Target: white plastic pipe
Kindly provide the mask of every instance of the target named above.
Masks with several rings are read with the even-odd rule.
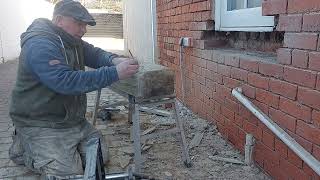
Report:
[[[255,140],[253,135],[251,134],[246,134],[246,138],[245,151],[245,164],[248,164],[246,165],[251,166],[253,163],[253,152],[254,144]]]
[[[299,144],[287,133],[282,129],[265,114],[259,109],[242,94],[242,89],[240,88],[236,88],[232,90],[233,97],[234,96],[235,97],[248,109],[261,121],[279,138],[294,152],[306,163],[319,175],[320,175],[320,162],[307,151]]]

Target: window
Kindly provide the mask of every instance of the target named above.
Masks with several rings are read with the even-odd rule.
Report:
[[[274,16],[262,16],[262,0],[215,0],[215,29],[221,31],[245,31],[262,32],[273,31],[274,25]]]

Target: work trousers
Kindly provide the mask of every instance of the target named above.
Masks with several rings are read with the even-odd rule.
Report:
[[[16,134],[13,138],[13,143],[10,149],[10,158],[15,162],[19,164],[23,164],[35,172],[45,176],[55,176],[68,179],[69,176],[79,175],[83,175],[85,166],[86,145],[89,139],[94,138],[99,138],[101,142],[101,146],[104,162],[108,161],[108,149],[102,134],[89,123],[87,122],[71,128],[57,129],[36,127],[16,127]]]

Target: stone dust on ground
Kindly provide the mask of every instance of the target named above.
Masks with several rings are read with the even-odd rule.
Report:
[[[244,162],[244,158],[242,154],[233,148],[231,144],[224,140],[218,131],[216,126],[211,123],[198,117],[185,107],[179,104],[180,117],[184,122],[185,134],[190,148],[189,153],[192,160],[192,167],[187,168],[182,161],[181,150],[177,137],[174,135],[149,140],[142,145],[143,149],[142,155],[144,162],[142,173],[151,177],[158,179],[190,179],[194,180],[213,179],[227,179],[266,180],[271,178],[266,175],[258,167],[235,164],[212,160],[213,155],[237,160]],[[130,138],[130,126],[127,119],[127,109],[123,107],[119,113],[113,113],[112,120],[102,121],[98,120],[98,129],[101,129],[110,147],[110,161],[107,167],[107,173],[124,172],[129,166],[133,167],[133,147]],[[141,132],[152,129],[155,132],[166,129],[171,128],[175,126],[175,120],[171,117],[164,117],[142,113],[140,114],[141,128]]]
[[[197,180],[210,179],[246,179],[250,180],[271,179],[257,168],[215,161],[209,158],[216,156],[232,158],[243,161],[243,156],[221,137],[215,126],[196,116],[188,109],[180,105],[180,116],[184,121],[187,144],[191,143],[189,153],[193,163],[192,167],[186,168],[181,159],[181,150],[175,135],[150,140],[143,146],[144,150],[142,154],[145,160],[143,173],[158,179],[193,179]],[[12,142],[11,136],[14,128],[8,114],[8,108],[10,100],[10,94],[15,82],[17,67],[17,60],[0,64],[0,166],[0,179],[9,180],[32,180],[39,179],[38,175],[33,173],[24,167],[16,165],[9,159],[8,150]],[[133,157],[132,142],[130,139],[130,126],[127,120],[127,108],[122,107],[119,113],[114,113],[112,120],[106,121],[98,120],[96,127],[101,130],[110,147],[110,162],[106,167],[107,173],[124,172],[129,166],[133,164]],[[156,131],[173,127],[175,123],[172,118],[158,116],[141,113],[141,129],[146,130],[156,126]],[[125,99],[105,88],[102,92],[101,99],[105,101],[110,101],[110,99],[117,101]],[[91,113],[94,103],[95,92],[88,93],[88,116]],[[196,136],[199,141],[192,141]]]

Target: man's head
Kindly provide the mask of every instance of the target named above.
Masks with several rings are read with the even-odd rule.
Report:
[[[86,28],[87,24],[88,24],[92,26],[96,25],[96,23],[94,19],[89,13],[86,8],[79,3],[79,2],[71,0],[63,0],[59,2],[58,2],[54,8],[53,19],[53,23],[64,30],[71,35],[76,38],[81,38],[86,32]]]

